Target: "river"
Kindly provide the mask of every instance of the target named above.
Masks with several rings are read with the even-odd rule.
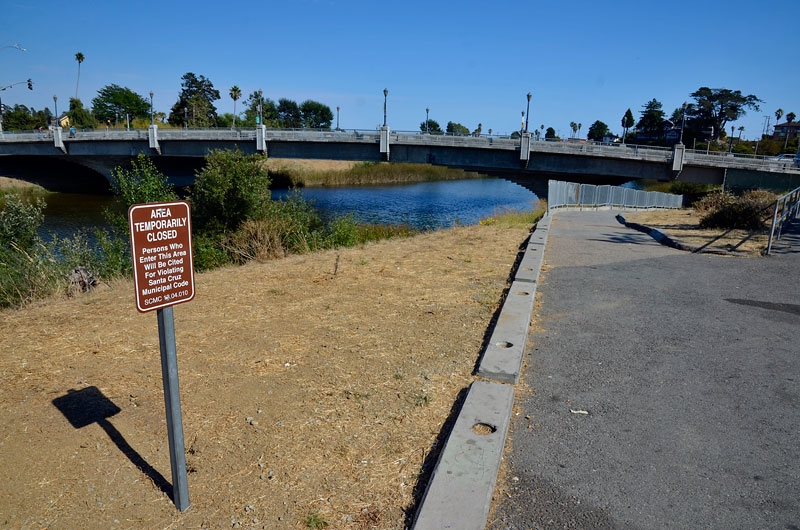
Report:
[[[482,179],[429,182],[399,185],[322,188],[304,188],[299,191],[307,200],[311,200],[324,219],[353,213],[359,221],[373,223],[405,223],[420,229],[447,227],[456,224],[475,224],[481,219],[507,209],[531,210],[537,199],[536,195],[524,187],[504,179],[488,178]],[[47,196],[47,207],[40,233],[45,237],[52,233],[62,236],[68,236],[79,230],[107,226],[102,211],[113,204],[113,198],[108,196],[55,193]],[[278,199],[287,195],[290,190],[273,190],[273,198]]]

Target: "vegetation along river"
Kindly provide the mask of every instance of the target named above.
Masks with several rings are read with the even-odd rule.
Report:
[[[504,209],[531,210],[537,199],[535,194],[523,187],[504,179],[488,178],[482,179],[438,181],[398,185],[376,186],[303,188],[299,191],[304,198],[313,202],[323,218],[352,214],[361,222],[376,223],[406,223],[415,228],[426,229],[446,227],[456,224],[473,224]],[[112,205],[114,199],[109,196],[55,193],[46,197],[45,219],[40,231],[44,237],[53,232],[60,236],[71,235],[78,230],[106,226],[103,209]],[[291,190],[279,189],[272,192],[274,200],[286,196]]]

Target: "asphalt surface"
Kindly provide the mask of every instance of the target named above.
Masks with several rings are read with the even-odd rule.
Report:
[[[517,400],[519,415],[513,418],[507,471],[487,529],[585,528],[622,529],[681,528],[800,528],[800,348],[800,253],[792,252],[766,258],[734,258],[688,253],[663,247],[644,234],[622,227],[609,212],[560,212],[554,216],[545,255],[545,270],[538,289],[542,307],[532,330],[524,378],[531,392]]]

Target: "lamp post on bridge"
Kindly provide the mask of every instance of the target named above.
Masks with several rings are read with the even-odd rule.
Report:
[[[57,96],[55,95],[53,96],[55,113],[54,117],[55,121],[53,124],[53,127],[56,127],[60,125],[59,123],[59,119],[57,109]]]
[[[685,102],[684,101],[682,108],[682,119],[681,132],[679,142],[681,144],[683,144],[683,136],[685,125],[685,115],[687,107],[687,103]]]
[[[532,95],[530,91],[527,94],[527,109],[525,115],[525,121],[524,132],[528,132],[529,111],[530,107],[530,103]]]
[[[149,92],[151,107],[151,126],[154,126],[154,118],[153,99],[154,93],[155,92],[151,91]]]
[[[735,130],[735,126],[731,126],[731,135],[730,140],[729,153],[732,153],[733,141],[733,137]]]
[[[384,119],[383,126],[386,127],[387,125],[387,102],[388,90],[386,87],[383,91],[384,97],[384,104],[383,108],[384,114]]]
[[[188,107],[184,107],[184,128],[187,129],[188,129]]]
[[[336,127],[337,132],[339,129],[339,120],[340,106],[337,105],[336,110],[337,110]]]
[[[426,107],[426,118],[425,125],[426,133],[429,134],[429,107]]]

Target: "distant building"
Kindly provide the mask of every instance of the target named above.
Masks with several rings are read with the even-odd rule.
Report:
[[[676,125],[671,120],[665,119],[661,124],[659,130],[653,131],[648,131],[637,129],[636,137],[638,140],[651,141],[657,141],[663,138],[666,143],[676,143],[679,141],[681,133],[681,128],[680,124]]]
[[[772,140],[786,141],[788,134],[788,141],[797,138],[800,134],[800,122],[794,121],[796,122],[787,122],[775,125],[774,131],[772,136]]]
[[[58,121],[58,125],[63,128],[68,128],[70,125],[70,121],[69,117],[67,113],[63,113],[59,116]]]

